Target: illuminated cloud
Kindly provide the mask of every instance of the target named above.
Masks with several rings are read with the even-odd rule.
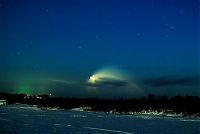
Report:
[[[63,80],[55,79],[49,79],[49,81],[57,83],[68,84],[74,84],[75,82]]]
[[[97,72],[90,76],[88,80],[87,81],[87,86],[88,92],[96,93],[101,94],[109,95],[113,96],[118,97],[124,94],[133,96],[134,95],[141,93],[142,91],[136,83],[131,80],[130,79],[128,75],[124,70],[114,67],[110,67],[108,68],[104,68],[97,71]]]
[[[144,80],[144,84],[154,87],[172,86],[180,85],[184,86],[199,85],[200,81],[199,82],[199,77],[197,76],[163,76],[161,77],[148,79]]]
[[[121,70],[117,68],[111,67],[113,68],[105,68],[98,71],[91,76],[89,77],[88,82],[89,84],[93,84],[102,83],[100,82],[104,83],[110,81],[110,82],[121,81],[127,81],[128,79],[125,73]]]

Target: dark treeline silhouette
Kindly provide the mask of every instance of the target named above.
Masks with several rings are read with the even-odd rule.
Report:
[[[164,111],[164,113],[174,113],[178,114],[182,113],[184,117],[185,116],[196,116],[200,117],[200,97],[196,96],[180,96],[170,97],[170,98],[166,96],[158,96],[151,94],[148,95],[148,96],[137,99],[108,99],[86,98],[72,98],[54,97],[50,97],[47,95],[34,95],[32,96],[24,94],[16,94],[0,93],[0,99],[3,99],[7,101],[7,104],[13,104],[18,103],[23,104],[38,105],[41,109],[45,109],[49,107],[55,107],[61,109],[69,109],[81,107],[90,107],[90,111],[98,111],[109,112],[111,111],[120,113],[124,113],[132,111],[132,112],[151,111],[155,111],[159,112]]]

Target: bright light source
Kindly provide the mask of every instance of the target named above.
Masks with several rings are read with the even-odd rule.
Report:
[[[98,79],[93,75],[92,76],[91,75],[88,81],[88,82],[92,83],[96,83],[94,82]]]

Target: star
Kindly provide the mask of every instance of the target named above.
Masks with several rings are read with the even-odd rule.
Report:
[[[82,46],[78,46],[78,49],[82,49],[84,47]]]
[[[179,10],[179,14],[182,15],[183,15],[184,11],[183,13],[183,10]]]
[[[165,23],[164,26],[167,27],[168,30],[173,31],[175,28],[174,24]]]
[[[47,8],[42,8],[43,11],[47,13],[48,11],[49,13],[49,9]]]
[[[101,40],[101,36],[99,35],[95,35],[95,37],[97,40]]]
[[[45,9],[45,12],[49,12],[49,9]]]
[[[85,24],[81,23],[78,25],[81,27],[85,26]]]
[[[32,18],[35,20],[33,21],[38,21],[40,19],[37,17]]]
[[[168,28],[171,30],[174,30],[175,29],[174,25],[172,25]]]
[[[17,55],[20,56],[21,54],[20,50],[19,52],[18,50]]]
[[[99,35],[96,35],[95,38],[98,39],[99,37]]]
[[[137,33],[137,36],[140,37],[141,35],[141,33]]]

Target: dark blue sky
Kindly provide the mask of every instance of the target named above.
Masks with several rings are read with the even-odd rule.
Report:
[[[86,97],[90,96],[105,97],[131,97],[151,93],[173,95],[197,95],[199,87],[199,9],[199,0],[93,0],[0,0],[0,91],[13,92],[23,92],[32,94],[43,93],[50,93],[56,96],[65,96]],[[98,76],[93,83],[87,82],[91,75]]]

